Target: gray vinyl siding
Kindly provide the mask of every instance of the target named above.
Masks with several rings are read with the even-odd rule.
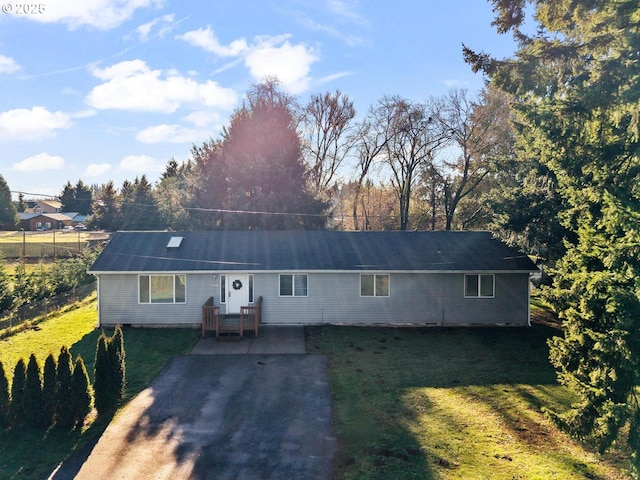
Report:
[[[490,324],[508,324],[527,325],[529,320],[528,274],[495,274],[495,298],[464,298],[464,274],[450,274],[398,273],[390,275],[390,297],[360,297],[360,273],[313,273],[308,276],[308,297],[278,297],[278,274],[256,274],[255,281],[256,294],[263,297],[263,323],[339,323],[377,324],[376,323],[453,325]]]
[[[201,325],[201,307],[210,296],[214,296],[218,302],[218,292],[214,293],[214,274],[187,274],[186,283],[186,302],[173,304],[138,304],[138,274],[100,274],[99,279],[99,318],[101,326],[111,326],[117,324],[127,324],[141,326],[190,326]]]
[[[254,274],[254,295],[263,297],[263,324],[315,324],[320,323],[466,325],[498,324],[527,325],[529,320],[529,273],[495,273],[495,298],[464,298],[464,273],[390,273],[390,297],[360,297],[360,272],[334,273],[308,273],[308,297],[280,297],[278,273],[247,272]],[[219,274],[208,273],[204,274],[187,274],[186,304],[138,304],[138,274],[100,274],[99,311],[101,325],[127,324],[138,325],[199,325],[201,320],[201,306],[212,295],[217,305],[220,301]],[[225,312],[223,304],[221,312]]]

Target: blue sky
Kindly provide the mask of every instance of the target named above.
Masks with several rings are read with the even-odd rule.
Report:
[[[465,88],[476,94],[483,82],[462,60],[462,43],[502,58],[514,52],[512,37],[499,35],[491,25],[493,14],[489,3],[476,0],[211,0],[207,1],[139,0],[48,0],[29,4],[29,14],[20,3],[4,0],[0,20],[0,171],[12,190],[51,195],[59,194],[65,182],[81,179],[88,184],[102,184],[112,179],[119,188],[123,180],[146,174],[151,182],[156,181],[170,158],[187,160],[192,145],[217,137],[250,85],[269,75],[278,77],[284,87],[304,104],[310,94],[340,89],[353,100],[359,116],[384,95],[398,95],[417,102],[443,94],[451,88]]]

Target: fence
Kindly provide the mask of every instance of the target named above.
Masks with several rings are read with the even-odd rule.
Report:
[[[84,241],[80,242],[75,241],[67,242],[58,241],[54,244],[53,242],[32,242],[20,243],[16,242],[0,244],[0,250],[3,254],[5,258],[18,258],[22,257],[31,258],[58,257],[69,257],[78,254],[88,243]]]
[[[10,312],[5,312],[0,319],[0,330],[17,326],[26,321],[42,316],[48,316],[49,313],[71,304],[86,297],[95,291],[97,282],[92,283],[75,288],[70,291],[30,304],[21,306]]]

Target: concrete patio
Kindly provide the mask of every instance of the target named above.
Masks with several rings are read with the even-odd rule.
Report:
[[[222,337],[218,341],[212,333],[200,339],[189,354],[207,354],[218,355],[241,354],[306,354],[304,334],[304,327],[300,325],[266,325],[262,324],[257,338],[250,333],[241,340]]]

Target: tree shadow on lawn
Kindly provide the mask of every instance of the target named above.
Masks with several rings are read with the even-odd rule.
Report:
[[[123,328],[126,360],[126,386],[121,405],[125,405],[142,390],[159,372],[164,366],[168,358],[183,353],[195,340],[198,334],[181,329],[147,329]],[[115,411],[101,416],[85,431],[67,433],[77,437],[64,453],[67,458],[61,458],[50,468],[49,472],[59,466],[59,468],[51,478],[52,480],[73,479],[80,470],[116,413]],[[83,358],[91,381],[93,384],[96,345],[103,330],[106,336],[113,336],[114,329],[97,329],[82,338],[70,348],[73,358],[79,355]]]
[[[4,456],[2,468],[0,468],[0,478],[30,478],[37,479],[46,478],[68,457],[71,452],[84,452],[87,448],[89,452],[110,421],[110,417],[98,419],[85,429],[66,430],[54,427],[45,432],[40,430],[27,428],[18,428],[0,432],[0,445]],[[82,356],[90,376],[92,379],[95,349],[100,331],[92,331],[69,348],[74,360],[78,355]],[[62,476],[56,474],[53,479],[73,478],[73,474]],[[53,352],[56,357],[60,352]]]
[[[455,469],[458,465],[445,457],[423,452],[415,457],[405,452],[421,453],[420,439],[410,431],[407,424],[417,424],[419,415],[433,407],[426,396],[420,394],[407,404],[406,395],[426,389],[452,389],[471,400],[479,400],[498,413],[515,398],[520,407],[539,411],[543,405],[566,406],[567,400],[557,387],[556,374],[549,362],[547,339],[559,332],[547,327],[536,325],[530,328],[445,328],[311,327],[307,329],[307,352],[330,354],[330,374],[337,428],[343,448],[338,460],[344,478],[383,478],[390,475],[408,478],[412,475],[420,475],[424,478],[437,478],[443,469]],[[505,426],[523,442],[533,444],[547,441],[545,427],[513,410],[504,412]]]

